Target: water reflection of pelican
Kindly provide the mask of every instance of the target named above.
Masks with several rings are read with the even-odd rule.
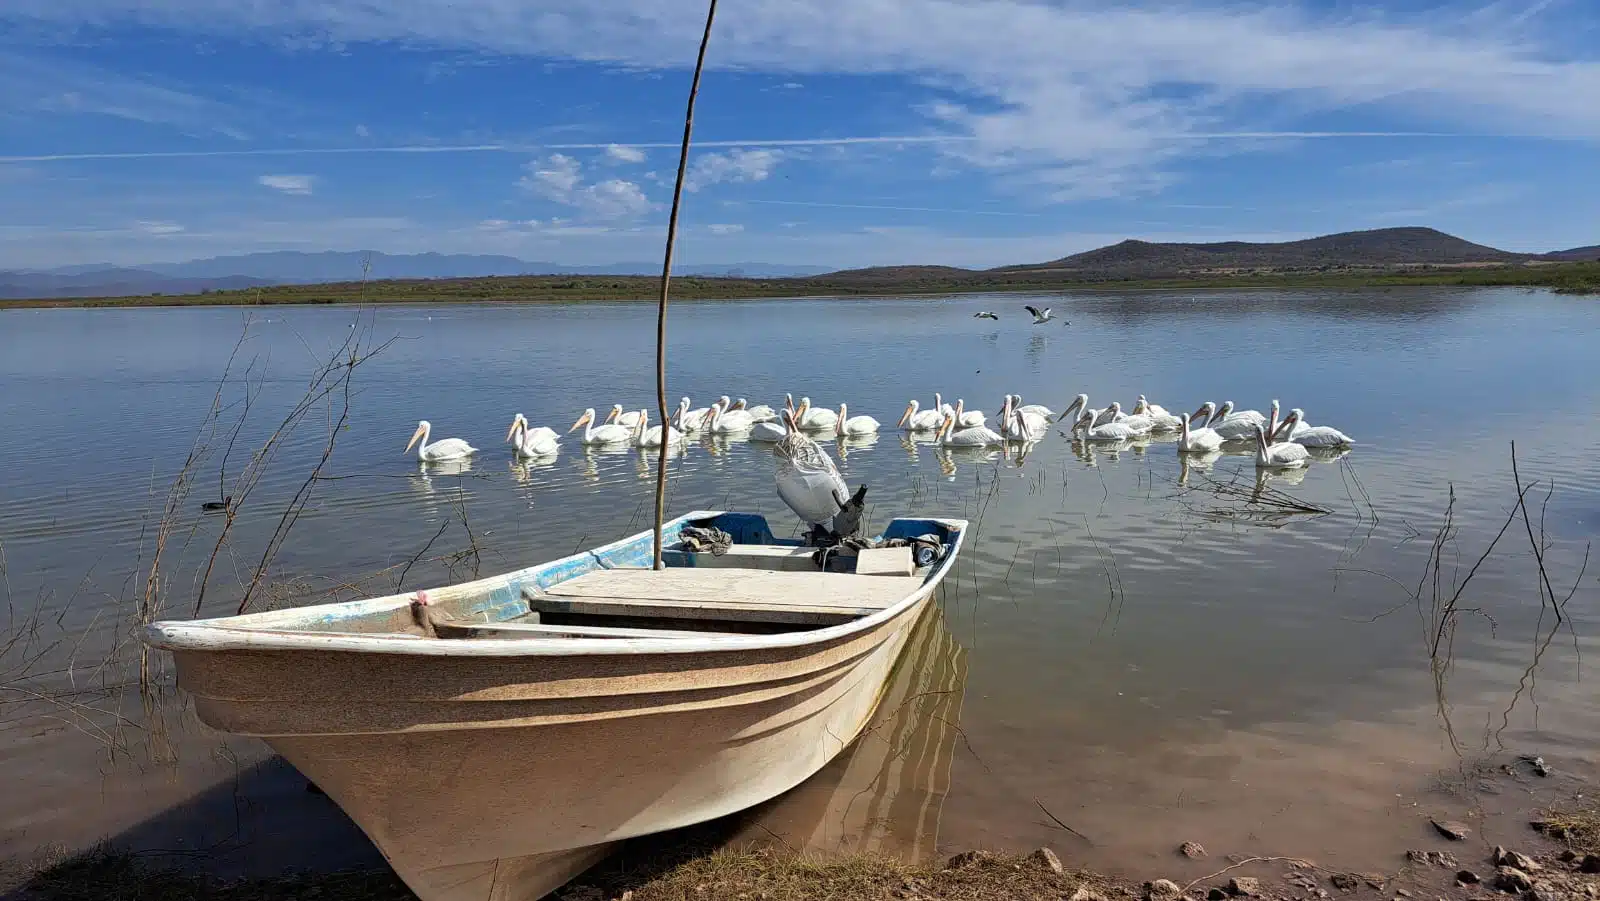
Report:
[[[847,459],[850,451],[868,448],[876,444],[879,438],[878,433],[867,434],[867,435],[837,437],[835,443],[836,449],[840,460]]]
[[[976,447],[938,446],[934,452],[942,473],[947,477],[953,477],[958,472],[960,464],[974,465],[984,463],[993,463],[1001,460],[1002,452],[998,447]]]
[[[1224,455],[1221,451],[1212,451],[1204,453],[1189,453],[1180,455],[1180,472],[1178,482],[1179,486],[1186,486],[1192,472],[1210,472],[1216,461]]]
[[[1351,453],[1351,447],[1307,447],[1309,457],[1315,461],[1329,463],[1336,462]]]
[[[746,813],[733,844],[779,841],[787,848],[836,853],[866,853],[892,855],[910,862],[928,861],[936,855],[942,806],[949,789],[967,673],[967,653],[946,629],[940,607],[931,603],[912,631],[872,719],[857,740],[810,779],[785,794]]]
[[[533,475],[535,470],[550,468],[558,462],[559,451],[534,457],[521,457],[508,461],[511,478],[519,484],[530,484],[533,480]]]
[[[1271,469],[1259,466],[1256,470],[1256,485],[1257,491],[1267,488],[1270,483],[1279,483],[1273,487],[1285,486],[1291,487],[1301,484],[1309,471],[1309,467],[1302,467],[1291,469]]]
[[[638,448],[636,456],[636,471],[641,479],[647,478],[652,475],[651,464],[658,459],[660,452],[660,446],[649,448]],[[669,445],[667,455],[669,461],[684,456],[684,445]]]
[[[900,432],[898,436],[902,448],[913,463],[919,459],[920,448],[926,446],[936,446],[937,438],[931,433]]]
[[[419,471],[425,479],[431,476],[456,476],[463,475],[471,471],[473,463],[470,457],[450,460],[419,462]]]

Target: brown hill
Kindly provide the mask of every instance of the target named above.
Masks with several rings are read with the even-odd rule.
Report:
[[[1278,243],[1224,242],[1212,243],[1155,243],[1132,240],[1039,264],[1005,267],[994,271],[1071,270],[1083,272],[1151,275],[1208,270],[1338,267],[1378,267],[1412,265],[1446,265],[1476,263],[1511,263],[1530,259],[1533,255],[1515,254],[1470,242],[1430,228],[1410,227],[1340,233],[1303,240]]]
[[[1590,245],[1546,254],[1544,258],[1558,260],[1587,262],[1590,261],[1600,261],[1600,245]]]

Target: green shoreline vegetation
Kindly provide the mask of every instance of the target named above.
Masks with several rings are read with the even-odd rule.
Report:
[[[772,279],[683,277],[673,280],[673,297],[684,300],[727,300],[796,297],[852,297],[1158,289],[1336,288],[1360,289],[1430,286],[1546,288],[1561,294],[1600,294],[1600,261],[1459,267],[1435,266],[1368,268],[1326,266],[1283,269],[1118,277],[1057,270],[971,271],[939,267],[898,267],[849,271],[813,277]],[[213,291],[199,294],[19,299],[0,300],[0,309],[74,307],[452,303],[549,303],[654,299],[660,281],[654,276],[509,276],[473,278],[360,281]]]

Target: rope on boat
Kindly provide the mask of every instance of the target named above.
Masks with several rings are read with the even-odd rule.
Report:
[[[724,556],[733,545],[733,536],[727,532],[712,526],[702,526],[684,525],[681,530],[681,537],[683,550],[694,553],[708,552],[715,556]]]
[[[829,557],[858,555],[860,551],[868,549],[905,547],[911,548],[914,565],[919,568],[933,565],[939,562],[944,554],[944,544],[938,535],[926,534],[912,538],[875,539],[856,536],[842,538],[835,544],[817,549],[811,557],[818,566],[825,569]]]

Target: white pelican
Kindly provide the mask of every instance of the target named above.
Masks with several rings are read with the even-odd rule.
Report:
[[[1144,415],[1150,419],[1155,430],[1160,431],[1173,431],[1179,429],[1182,418],[1169,412],[1163,407],[1148,402],[1142,393],[1138,398],[1133,411],[1133,415]]]
[[[1212,415],[1207,425],[1215,430],[1226,440],[1248,439],[1252,437],[1257,426],[1265,426],[1267,418],[1257,411],[1234,411],[1234,403],[1230,400],[1225,402]]]
[[[1152,418],[1143,414],[1123,414],[1119,403],[1114,401],[1108,409],[1101,414],[1100,419],[1106,422],[1119,424],[1131,429],[1137,434],[1145,434],[1154,430],[1155,424]],[[1096,424],[1104,424],[1102,421]]]
[[[802,521],[812,525],[829,524],[849,499],[849,491],[832,458],[812,439],[806,436],[790,414],[790,431],[776,446],[777,465],[775,475],[776,487],[781,498]]]
[[[748,412],[741,410],[726,410],[720,401],[711,408],[711,417],[707,428],[713,435],[748,432],[755,424]]]
[[[756,423],[751,430],[749,437],[750,441],[769,443],[780,441],[790,432],[787,424],[790,411],[785,410],[783,414],[777,421]]]
[[[523,414],[516,413],[506,440],[513,443],[515,452],[518,456],[531,457],[545,456],[559,451],[559,437],[555,431],[546,427],[530,428],[527,420]]]
[[[1326,426],[1312,426],[1305,422],[1305,414],[1302,408],[1293,408],[1273,437],[1274,442],[1285,440],[1308,447],[1323,448],[1351,447],[1355,443],[1348,435],[1334,428]]]
[[[830,409],[813,409],[809,397],[802,397],[798,406],[795,411],[796,422],[800,428],[808,430],[834,430],[837,420],[837,414]]]
[[[1119,441],[1132,439],[1138,437],[1138,433],[1121,423],[1113,422],[1098,425],[1094,423],[1094,417],[1091,411],[1086,410],[1081,415],[1075,426],[1075,430],[1080,432],[1084,439],[1090,441]]]
[[[1003,404],[999,420],[1000,432],[1011,440],[1031,441],[1040,439],[1046,434],[1049,424],[1048,419],[1039,415],[1026,412],[1016,405],[1020,395],[1007,395]]]
[[[877,433],[881,424],[874,417],[863,415],[849,418],[847,410],[847,404],[842,402],[840,406],[835,429],[836,436],[841,438],[863,436]]]
[[[611,445],[627,443],[634,438],[634,430],[609,422],[596,427],[594,425],[596,415],[594,408],[587,408],[574,425],[569,429],[569,433],[584,427],[581,443],[585,445]]]
[[[997,314],[991,311],[981,311],[974,314],[973,318],[988,319],[998,321],[999,317]]]
[[[945,417],[938,433],[937,444],[947,447],[985,447],[1005,443],[1005,437],[983,425],[956,430],[956,417],[952,415]]]
[[[698,432],[707,426],[709,422],[710,408],[704,408],[690,409],[690,400],[687,396],[680,398],[679,428],[688,433]]]
[[[635,442],[639,447],[656,448],[661,446],[663,439],[663,426],[648,427],[648,410],[640,410],[638,414],[639,418],[639,423],[635,430]],[[665,430],[666,440],[669,445],[681,445],[684,439],[683,433],[669,424]]]
[[[1183,454],[1204,454],[1217,451],[1223,443],[1223,439],[1213,430],[1206,428],[1191,430],[1189,418],[1181,418],[1181,431],[1178,447],[1179,452]]]
[[[1072,401],[1058,418],[1057,422],[1067,421],[1070,417],[1073,421],[1073,427],[1076,428],[1077,415],[1088,409],[1088,395],[1080,392]],[[1098,415],[1099,411],[1093,411]]]
[[[431,425],[427,420],[419,421],[417,429],[406,446],[406,452],[410,451],[413,444],[417,444],[417,455],[420,462],[435,462],[459,460],[472,455],[477,450],[464,440],[456,438],[446,438],[430,444]]]
[[[1043,417],[1047,419],[1056,415],[1046,406],[1038,404],[1022,404],[1022,397],[1019,395],[1011,395],[1014,408],[1021,411],[1030,417],[1035,416]]]
[[[958,399],[955,408],[949,412],[956,418],[954,428],[958,430],[983,426],[986,424],[986,414],[979,410],[967,411],[964,406],[964,399]]]
[[[606,419],[606,423],[614,423],[630,430],[636,429],[639,424],[640,416],[639,412],[624,412],[623,404],[614,404]]]
[[[1291,442],[1269,444],[1264,429],[1258,424],[1254,429],[1257,446],[1256,461],[1257,468],[1275,468],[1288,469],[1306,467],[1309,463],[1309,453],[1304,446]]]
[[[732,409],[740,411],[748,412],[756,423],[771,422],[778,420],[777,414],[771,406],[763,404],[752,406],[748,406],[746,398],[740,397],[734,403]]]
[[[1034,316],[1034,324],[1042,324],[1052,319],[1052,315],[1051,308],[1047,307],[1043,308],[1042,310],[1031,305],[1025,305],[1025,310]]]
[[[936,430],[940,426],[943,417],[938,410],[921,410],[919,401],[912,399],[897,424],[898,427],[911,432],[919,432]]]

